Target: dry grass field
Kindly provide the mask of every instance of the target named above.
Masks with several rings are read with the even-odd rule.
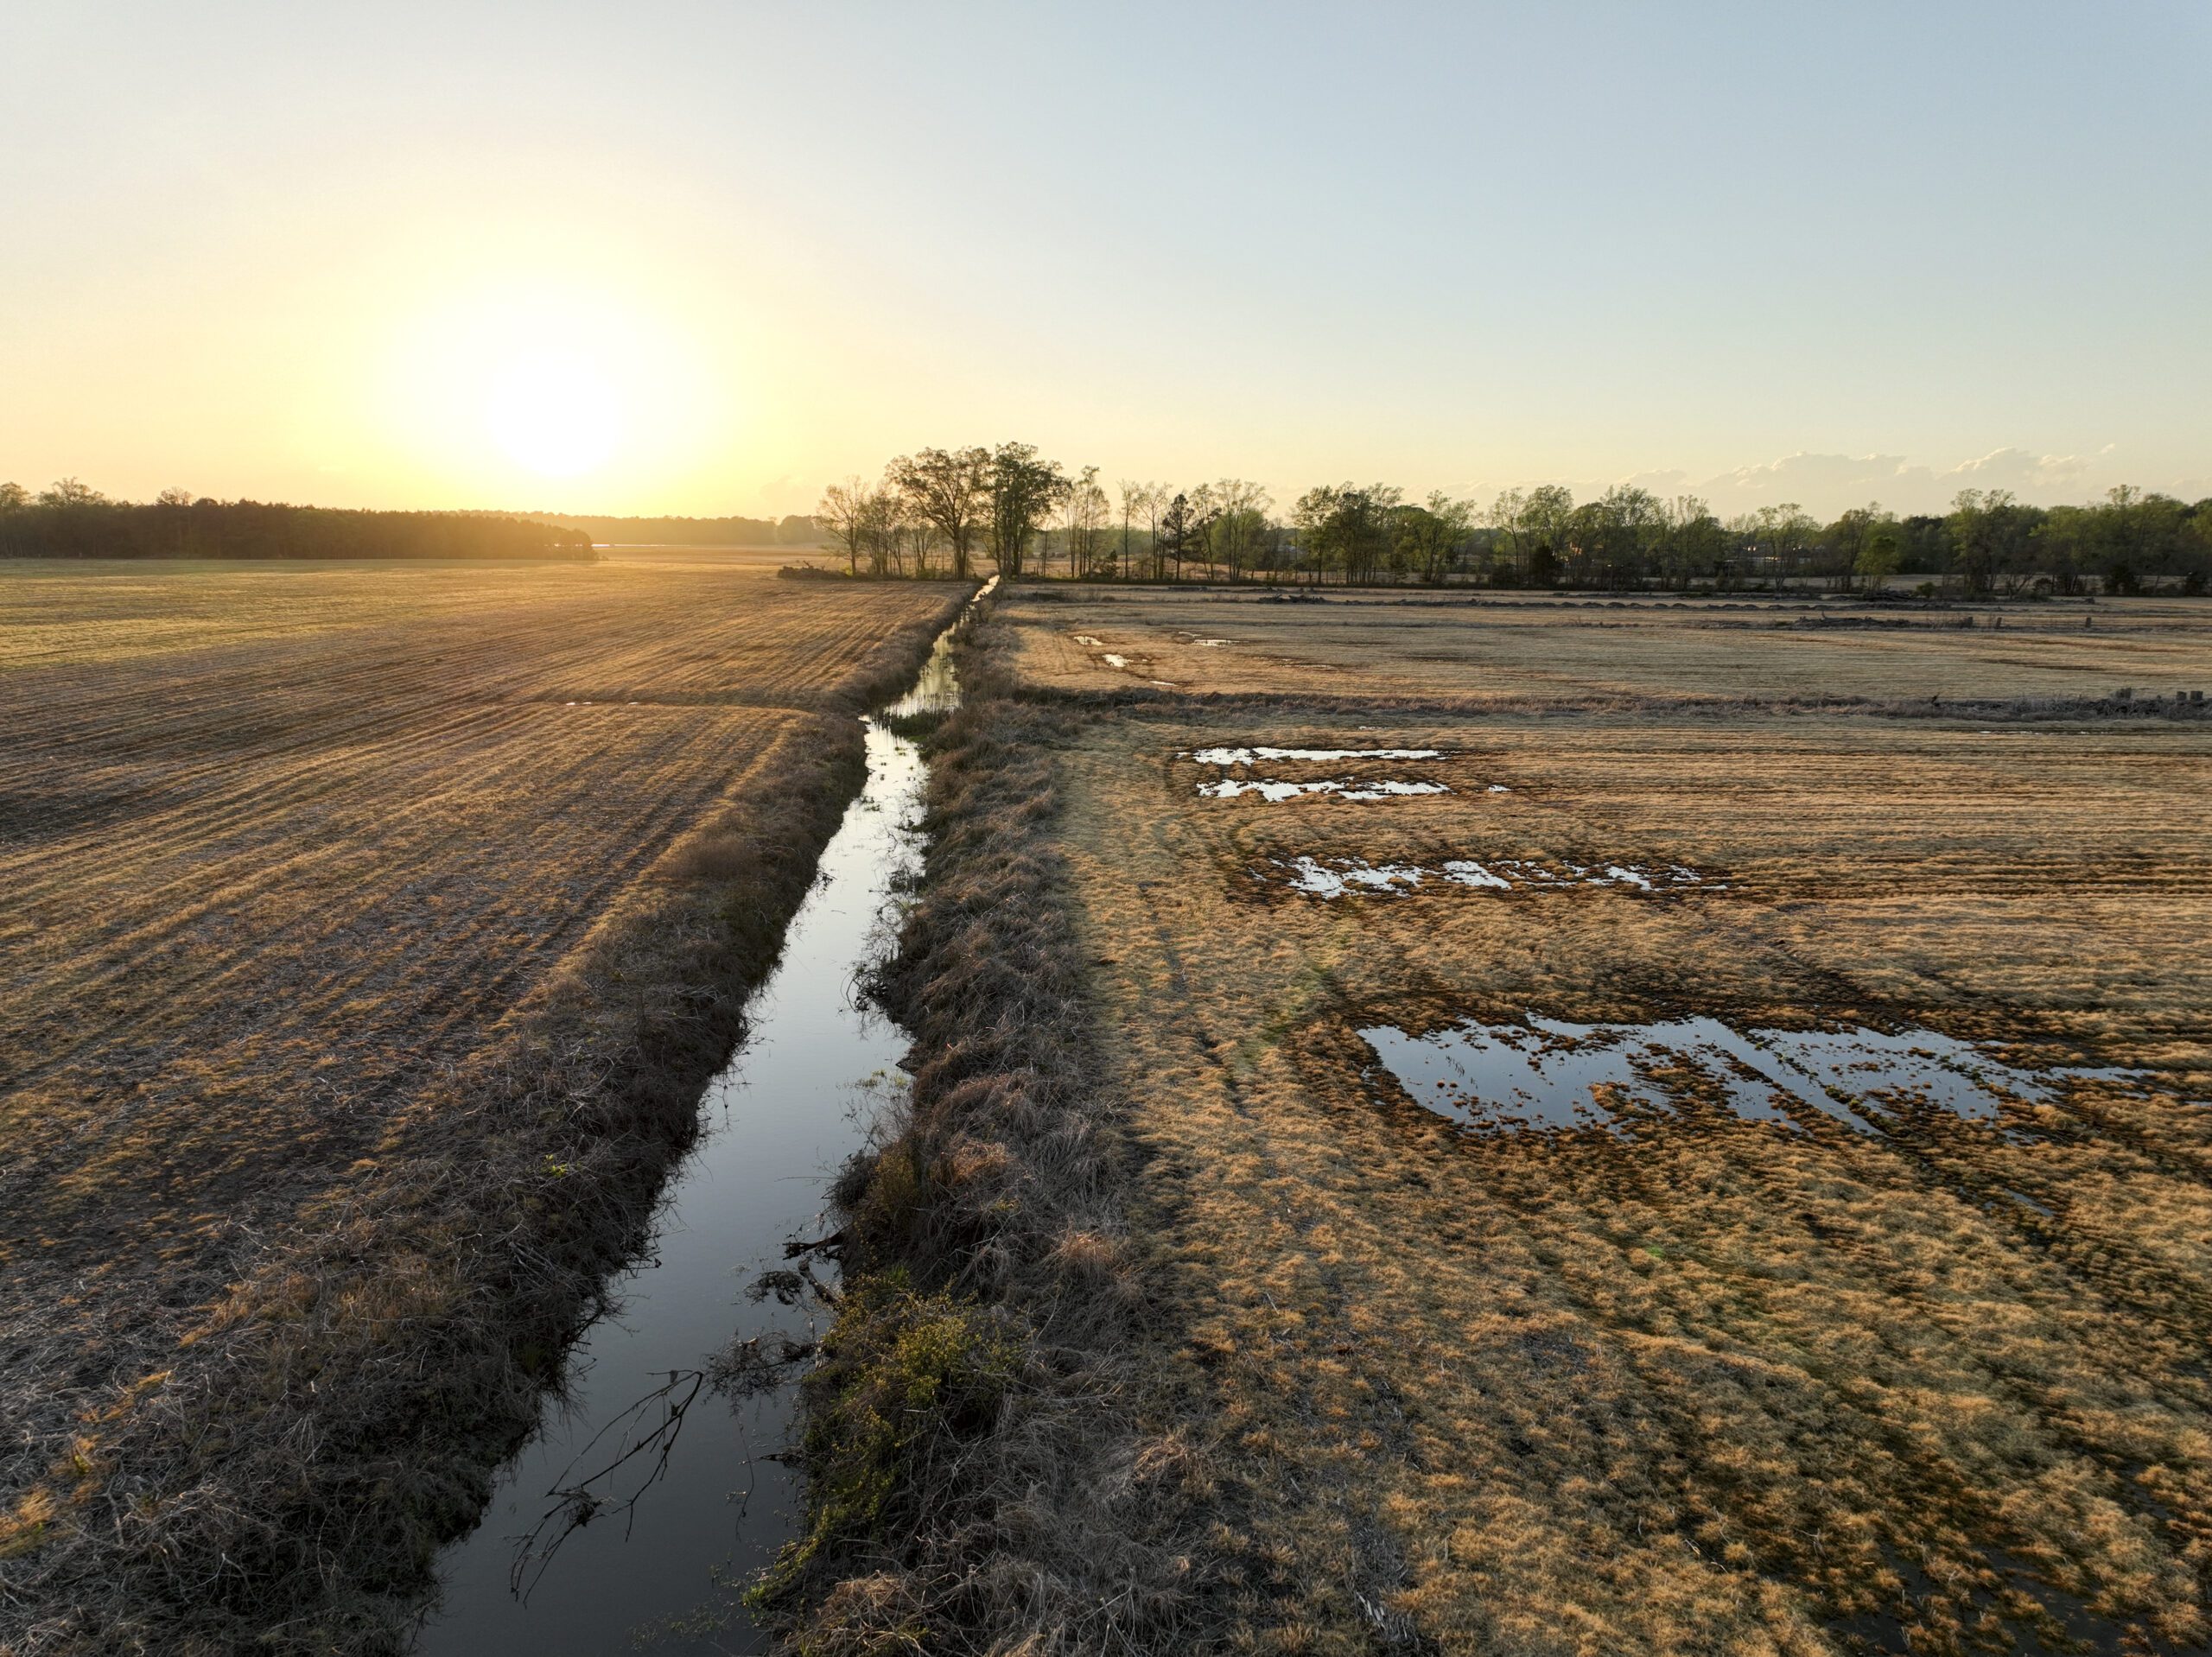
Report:
[[[0,1501],[0,1651],[226,1649],[254,1635],[303,1649],[392,1636],[396,1602],[442,1533],[466,1519],[609,1255],[632,1233],[689,1126],[690,1091],[728,1048],[745,984],[764,967],[861,765],[857,710],[904,681],[963,590],[778,581],[763,558],[667,551],[569,567],[29,565],[0,571],[0,1317],[7,1494]]]
[[[950,1057],[853,1213],[883,1255],[924,1273],[947,1235],[967,1251],[934,1279],[1023,1327],[1063,1374],[1109,1375],[1089,1418],[1038,1382],[943,1487],[1002,1480],[998,1514],[872,1578],[898,1616],[959,1599],[952,1581],[1027,1583],[1000,1626],[1064,1641],[1286,1652],[2190,1652],[2212,1641],[2212,726],[2194,708],[2051,715],[2053,702],[2212,683],[2212,644],[2194,606],[2101,608],[2092,636],[1730,629],[1669,609],[1601,628],[1584,612],[1090,594],[1012,600],[976,641],[972,701],[948,757],[931,881],[909,970],[940,987],[985,971],[981,917],[1030,905],[1040,984],[1060,934],[1077,975],[1052,1046],[1023,1055],[1059,1114]],[[1730,1107],[1730,1074],[1660,1054],[1567,1129],[1465,1128],[1396,1080],[1363,1031],[1440,1032],[1536,1019],[1956,1038],[2038,1082],[1997,1085],[1977,1115],[1862,1070],[1766,1121]],[[1436,750],[1432,759],[1226,758],[1263,745],[1286,750]],[[1062,1484],[1006,1470],[1058,1432]],[[1969,721],[1908,705],[1937,694],[1986,702]],[[1071,1306],[1139,1308],[1071,1333]]]
[[[1317,603],[1289,603],[1261,591],[1064,588],[1027,605],[1016,669],[1027,683],[1090,691],[1161,682],[1185,693],[1249,692],[1555,701],[1632,697],[1917,700],[2101,697],[2125,687],[2141,697],[2194,689],[2212,693],[2212,614],[2195,600],[2144,599],[1905,612],[1848,602],[1624,600],[1332,592]]]

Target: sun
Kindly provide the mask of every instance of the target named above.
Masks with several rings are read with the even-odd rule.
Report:
[[[417,292],[392,294],[388,327],[373,343],[377,419],[396,460],[409,467],[424,494],[503,506],[525,496],[542,507],[537,484],[550,480],[598,502],[659,492],[726,450],[733,427],[734,376],[727,371],[715,328],[681,295],[672,297],[644,279],[601,280],[489,266],[463,281],[447,270],[424,273]]]
[[[496,366],[489,381],[484,410],[486,429],[499,448],[521,467],[547,478],[574,478],[597,469],[610,457],[621,437],[625,421],[620,396],[612,379],[587,353],[567,347],[549,346],[523,350]]]

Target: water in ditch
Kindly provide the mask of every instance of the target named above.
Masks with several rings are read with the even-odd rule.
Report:
[[[664,1192],[651,1249],[613,1284],[613,1310],[590,1327],[569,1357],[565,1398],[549,1402],[537,1432],[505,1470],[477,1530],[448,1548],[440,1564],[442,1595],[417,1638],[416,1657],[594,1657],[634,1648],[690,1657],[764,1649],[737,1592],[794,1533],[801,1493],[797,1475],[767,1457],[785,1445],[792,1401],[787,1387],[736,1405],[697,1377],[735,1336],[806,1333],[807,1310],[751,1301],[745,1291],[764,1267],[782,1267],[785,1239],[814,1233],[827,1180],[858,1144],[887,1088],[899,1086],[904,1033],[859,996],[855,978],[887,949],[899,890],[920,867],[919,809],[925,771],[914,743],[871,722],[867,733],[868,781],[824,852],[816,883],[791,924],[778,967],[748,1007],[749,1037],[702,1101],[702,1137]],[[948,711],[957,697],[949,661],[940,651],[918,689],[931,712]]]

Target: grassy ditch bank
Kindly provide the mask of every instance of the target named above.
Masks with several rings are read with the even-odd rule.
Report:
[[[742,1035],[746,995],[769,972],[826,843],[865,776],[857,711],[908,681],[965,592],[931,616],[888,629],[833,689],[783,715],[774,735],[470,1051],[394,1105],[363,1154],[312,1196],[179,1287],[178,1335],[68,1350],[28,1320],[6,1330],[20,1371],[40,1375],[46,1397],[11,1400],[13,1486],[0,1513],[0,1653],[385,1652],[404,1649],[439,1545],[474,1522],[500,1462],[531,1429],[569,1341],[595,1314],[607,1275],[641,1243],[664,1177],[696,1134],[698,1092]]]
[[[929,883],[887,986],[920,1055],[910,1113],[844,1184],[847,1298],[806,1387],[811,1527],[767,1590],[799,1650],[1747,1652],[2201,1651],[2206,1647],[2208,1221],[2207,835],[2190,809],[2212,762],[2196,716],[2041,695],[1955,704],[1694,698],[1649,682],[1647,641],[1619,640],[1617,695],[1445,702],[1368,678],[1223,696],[1038,671],[1040,625],[1019,596],[974,637],[962,668],[970,702],[939,740]],[[1800,1093],[1698,1056],[1693,1021],[1721,1037],[1848,1056]],[[1965,1050],[1967,1068],[1905,1075],[1879,1056]],[[1496,874],[1527,869],[1619,877],[1611,886]],[[1067,643],[1125,652],[1102,628]]]
[[[877,988],[913,1037],[919,1061],[906,1108],[839,1181],[846,1287],[833,1325],[804,1385],[802,1453],[810,1493],[804,1529],[755,1597],[797,1648],[806,1651],[1160,1649],[1187,1630],[1195,1603],[1183,1502],[1198,1460],[1179,1438],[1147,1434],[1138,1403],[1146,1385],[1131,1354],[1157,1336],[1122,1206],[1128,1152],[1101,1089],[1084,998],[1087,963],[1051,837],[1055,756],[1081,722],[1078,714],[1006,700],[988,666],[993,628],[986,624],[963,654],[969,699],[933,741],[927,885]]]

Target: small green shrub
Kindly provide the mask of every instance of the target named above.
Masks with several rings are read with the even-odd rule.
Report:
[[[756,1606],[772,1604],[798,1584],[812,1559],[839,1543],[880,1537],[899,1515],[904,1496],[923,1485],[918,1476],[938,1456],[986,1432],[994,1423],[1020,1372],[1020,1349],[982,1308],[942,1293],[918,1294],[903,1268],[865,1282],[842,1303],[817,1365],[804,1381],[808,1407],[802,1452],[810,1475],[807,1527],[748,1597]]]

